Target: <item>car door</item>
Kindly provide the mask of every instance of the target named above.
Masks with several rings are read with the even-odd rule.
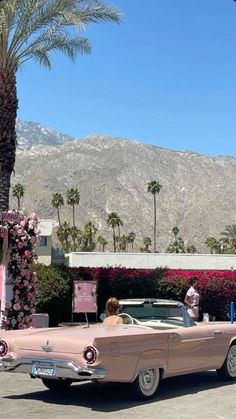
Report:
[[[190,327],[186,327],[175,329],[169,331],[168,342],[168,351],[167,372],[171,374],[179,373],[183,373],[189,371],[193,371],[201,369],[206,369],[208,364],[209,346],[213,345],[212,344],[212,333],[206,330],[204,331],[202,327],[194,326]]]

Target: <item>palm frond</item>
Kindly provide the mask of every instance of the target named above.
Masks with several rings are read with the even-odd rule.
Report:
[[[56,32],[61,38],[61,32],[66,30],[69,26],[72,33],[77,27],[81,30],[89,23],[95,23],[101,21],[108,21],[118,23],[120,22],[120,14],[115,7],[107,5],[100,1],[92,0],[13,0],[15,5],[14,12],[11,18],[11,26],[8,21],[9,27],[8,56],[20,65],[23,57],[23,63],[26,59],[31,58],[33,53],[33,47],[35,47],[37,58],[40,50],[39,45],[43,42],[45,49],[45,43],[48,42],[48,46],[47,51],[49,51],[49,44],[52,45],[56,38]],[[72,37],[73,41],[69,49],[62,45],[61,50],[74,60],[76,53],[86,53],[90,52],[90,47],[87,38],[77,37],[78,45],[76,49],[75,43],[76,37]],[[53,38],[52,43],[47,40],[48,30]],[[26,57],[28,51],[28,58]]]
[[[91,49],[88,39],[79,35],[73,35],[62,33],[54,33],[54,35],[50,37],[36,41],[31,45],[23,51],[23,53],[19,55],[19,59],[22,63],[30,59],[34,59],[47,68],[51,69],[51,52],[57,51],[62,53],[69,57],[73,61],[76,57],[78,53],[82,54],[86,54],[90,53]]]

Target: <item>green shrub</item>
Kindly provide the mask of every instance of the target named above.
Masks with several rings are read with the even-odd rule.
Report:
[[[68,315],[68,310],[71,311],[71,295],[70,284],[68,280],[61,275],[60,269],[52,265],[50,266],[46,266],[42,264],[35,264],[35,270],[37,273],[37,278],[35,286],[37,291],[36,302],[36,312],[44,312],[49,314],[49,326],[57,326],[59,322],[63,321]]]

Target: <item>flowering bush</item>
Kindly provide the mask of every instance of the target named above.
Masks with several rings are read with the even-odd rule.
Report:
[[[21,329],[29,327],[31,323],[31,317],[35,310],[35,303],[36,299],[34,282],[36,274],[33,270],[33,263],[37,256],[34,249],[39,233],[38,224],[38,217],[34,214],[27,218],[17,213],[8,211],[2,218],[2,222],[0,229],[8,227],[8,253],[7,276],[12,283],[13,295],[11,301],[6,302],[5,309],[3,313],[4,317],[2,324],[6,330],[15,329]]]
[[[201,311],[209,313],[211,318],[215,318],[218,320],[229,320],[230,316],[229,312],[230,302],[234,301],[236,307],[236,271],[228,270],[217,271],[215,270],[179,270],[165,268],[153,269],[129,269],[120,267],[112,268],[111,267],[105,268],[99,267],[95,268],[83,267],[75,268],[61,267],[52,267],[36,264],[35,269],[38,275],[37,281],[35,285],[37,289],[37,303],[36,307],[37,311],[49,312],[50,326],[55,326],[62,321],[71,321],[71,309],[73,282],[75,280],[97,280],[97,298],[98,312],[97,319],[104,310],[106,301],[109,297],[114,296],[118,298],[168,298],[177,300],[183,302],[187,290],[189,286],[189,280],[191,276],[196,276],[199,278]]]
[[[160,293],[163,298],[173,298],[182,301],[184,300],[185,294],[189,286],[189,280],[191,276],[196,276],[199,280],[200,306],[202,312],[208,312],[211,318],[215,318],[218,320],[228,320],[230,317],[230,303],[234,302],[236,307],[236,272],[232,270],[190,270],[186,271],[180,270],[168,269],[165,276],[161,282],[159,288]]]

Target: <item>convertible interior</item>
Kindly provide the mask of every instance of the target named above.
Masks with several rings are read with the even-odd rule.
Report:
[[[187,314],[185,307],[181,303],[180,305],[176,304],[163,304],[152,302],[148,303],[142,302],[136,304],[127,302],[127,304],[121,304],[121,311],[119,315],[123,320],[123,324],[128,324],[149,327],[162,330],[194,326],[195,324],[192,320]]]

